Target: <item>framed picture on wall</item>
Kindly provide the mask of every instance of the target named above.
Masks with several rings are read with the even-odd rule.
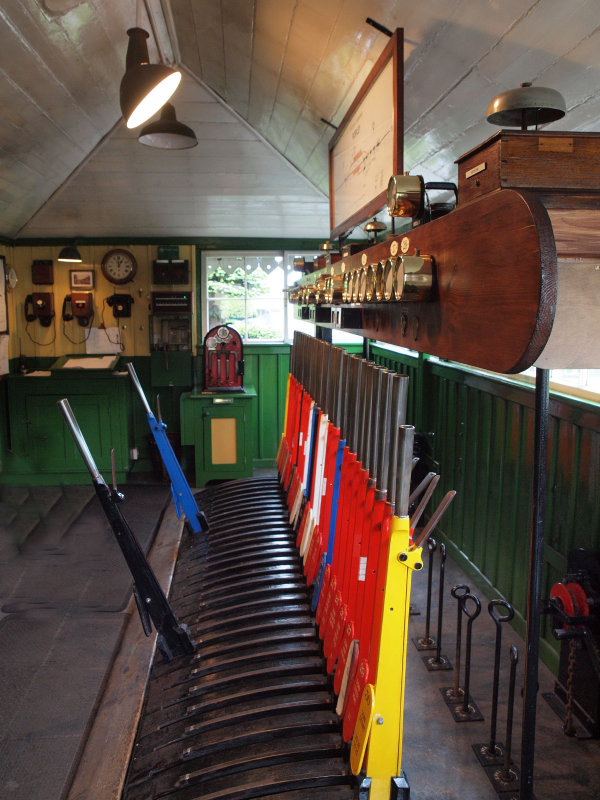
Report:
[[[6,264],[4,256],[0,256],[0,334],[4,334],[8,333],[8,321],[7,298]]]
[[[90,290],[94,288],[94,270],[70,270],[70,288],[73,290]]]

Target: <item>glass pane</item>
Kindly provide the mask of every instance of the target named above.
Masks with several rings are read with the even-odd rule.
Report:
[[[600,370],[596,369],[588,369],[566,368],[564,369],[552,369],[550,372],[550,380],[557,383],[582,389],[589,392],[600,393]]]
[[[209,300],[208,305],[209,318],[208,321],[208,329],[220,324],[230,324],[243,338],[245,335],[245,302],[243,297],[240,299],[229,299]]]
[[[343,330],[332,329],[332,342],[335,344],[361,344],[362,346],[363,338],[362,337],[348,332]]]
[[[284,287],[284,279],[285,275],[282,266],[274,266],[269,273],[269,278],[270,292],[271,296],[277,296],[281,298]]]
[[[247,275],[251,275],[260,265],[261,261],[261,256],[244,256],[244,270]]]
[[[251,274],[246,275],[248,300],[247,307],[247,339],[252,340],[282,340],[284,333],[284,301],[283,288],[284,274],[282,268],[273,261],[266,266],[271,267],[271,271],[267,272],[263,265],[256,267]]]
[[[247,293],[249,297],[270,296],[270,284],[269,275],[261,268],[259,267],[254,269],[251,273],[247,273],[246,278]]]
[[[287,285],[288,287],[296,283],[304,274],[298,270],[293,269],[288,272]]]
[[[245,277],[243,269],[240,265],[234,271],[226,271],[223,266],[217,265],[208,272],[207,281],[208,297],[238,297],[243,298],[245,293]]]
[[[284,308],[283,303],[281,298],[274,299],[264,298],[248,299],[247,307],[248,323],[248,329],[247,336],[248,340],[277,340],[281,341],[283,337]]]
[[[205,257],[207,287],[208,319],[206,323],[208,328],[220,323],[228,323],[237,329],[245,340],[283,341],[285,333],[286,298],[284,291],[287,266],[281,253],[238,254],[216,253]]]

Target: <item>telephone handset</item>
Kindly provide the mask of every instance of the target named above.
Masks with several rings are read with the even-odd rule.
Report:
[[[62,319],[65,321],[70,321],[77,317],[78,324],[83,327],[87,326],[93,316],[92,292],[73,292],[65,296],[62,308]]]
[[[72,305],[72,300],[71,295],[66,295],[63,301],[62,312],[62,319],[67,322],[73,320]]]
[[[25,317],[29,323],[38,319],[42,327],[49,327],[54,316],[54,301],[53,294],[49,292],[39,292],[30,294],[26,296],[24,305]]]
[[[135,299],[130,294],[118,294],[116,293],[106,298],[106,303],[112,308],[114,318],[131,317],[131,306]]]

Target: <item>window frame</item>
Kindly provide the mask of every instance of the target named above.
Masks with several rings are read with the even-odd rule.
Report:
[[[534,392],[536,382],[535,367],[531,367],[519,373],[500,373],[465,364],[436,356],[427,355],[427,359],[433,362],[450,365],[473,374],[477,374],[506,383],[510,383]],[[550,394],[564,398],[585,403],[594,408],[600,408],[600,392],[595,392],[573,384],[562,383],[553,376],[553,372],[562,372],[561,368],[549,370],[550,381],[549,386]],[[377,342],[382,348],[391,347],[385,343]],[[593,368],[580,368],[588,371]]]
[[[289,276],[294,272],[293,263],[295,258],[302,257],[311,259],[320,253],[316,250],[307,251],[297,250],[283,250],[227,249],[225,250],[207,250],[201,252],[201,338],[203,342],[208,330],[209,312],[208,271],[207,260],[215,258],[251,258],[260,257],[271,258],[282,257],[282,264],[284,275],[284,290],[282,294],[283,329],[283,338],[271,339],[247,339],[247,325],[245,334],[242,338],[244,345],[261,346],[265,345],[290,344],[293,339],[293,330],[288,321],[288,303],[285,289],[292,285]]]

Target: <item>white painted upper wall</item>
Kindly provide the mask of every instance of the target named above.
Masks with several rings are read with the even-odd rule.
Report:
[[[333,131],[321,118],[338,125],[388,39],[365,22],[368,15],[389,28],[405,27],[405,168],[430,180],[456,181],[455,159],[496,132],[485,120],[486,105],[497,94],[527,81],[557,89],[565,96],[568,114],[550,129],[600,131],[599,0],[431,0],[421,3],[397,0],[162,0],[151,5],[165,10],[161,50],[174,53],[184,67],[184,80],[173,100],[179,119],[195,129],[200,145],[189,151],[165,152],[143,147],[121,122],[118,98],[127,44],[126,29],[136,24],[136,0],[3,0],[0,17],[0,235],[15,239],[34,237],[207,236],[327,238],[329,232],[328,193],[328,144]],[[165,32],[170,24],[173,42],[165,44]],[[159,58],[151,40],[151,60]]]

